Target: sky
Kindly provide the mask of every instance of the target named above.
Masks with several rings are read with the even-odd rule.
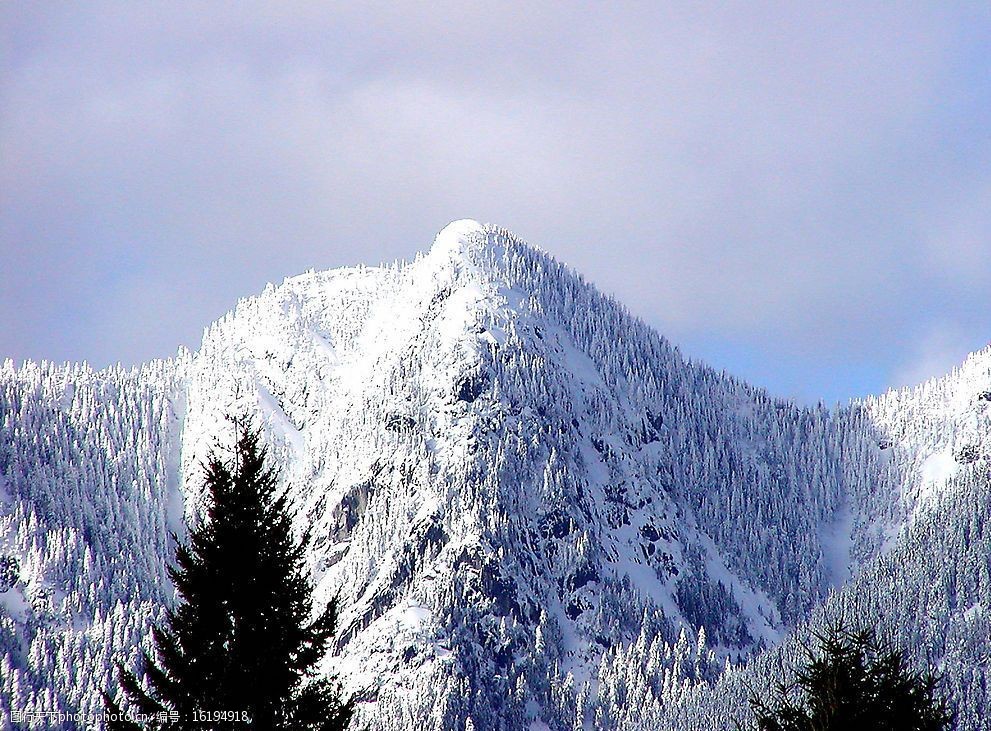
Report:
[[[42,2],[0,6],[0,358],[133,364],[197,346],[204,327],[245,297],[300,271],[411,258],[450,220],[472,218],[506,227],[575,268],[677,344],[684,353],[804,403],[841,401],[938,376],[991,341],[991,6],[987,3],[741,3],[494,3]]]

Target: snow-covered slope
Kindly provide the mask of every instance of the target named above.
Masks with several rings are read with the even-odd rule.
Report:
[[[18,560],[21,582],[0,594],[1,707],[95,711],[100,690],[113,687],[111,663],[132,659],[138,638],[168,598],[169,532],[200,512],[199,464],[210,448],[231,440],[226,414],[250,413],[262,424],[303,525],[315,532],[310,559],[320,598],[342,597],[342,628],[327,667],[361,698],[360,713],[375,729],[491,729],[711,725],[714,706],[701,700],[730,664],[760,665],[763,651],[848,597],[888,600],[870,584],[882,575],[899,588],[924,576],[942,578],[937,597],[961,571],[946,555],[923,555],[921,571],[905,555],[937,512],[956,530],[969,515],[954,496],[980,490],[990,405],[971,393],[991,388],[987,352],[944,380],[840,410],[802,409],[682,357],[675,348],[567,268],[503,230],[463,220],[444,228],[428,253],[404,265],[307,273],[244,301],[206,332],[199,351],[129,372],[7,364],[0,373],[0,488],[0,552]],[[955,654],[951,671],[971,684],[987,680],[970,649]],[[913,646],[930,649],[934,621],[910,617]],[[987,582],[961,612],[982,622]],[[983,527],[962,539],[978,546]]]
[[[969,356],[963,365],[944,377],[857,403],[837,416],[839,420],[868,419],[879,432],[878,483],[887,486],[858,494],[850,519],[861,557],[850,579],[802,621],[786,642],[747,666],[723,677],[714,688],[699,687],[677,707],[654,705],[654,714],[663,728],[701,730],[711,728],[709,720],[742,714],[748,694],[781,678],[781,665],[799,660],[799,643],[839,617],[857,625],[874,627],[919,660],[934,663],[945,676],[944,688],[954,705],[959,729],[987,729],[991,715],[991,346]]]

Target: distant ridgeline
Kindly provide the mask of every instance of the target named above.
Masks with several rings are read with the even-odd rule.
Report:
[[[100,691],[114,686],[114,662],[128,662],[173,597],[166,570],[174,551],[169,535],[202,515],[200,464],[211,447],[234,438],[226,414],[249,413],[261,425],[303,528],[313,530],[309,561],[320,601],[341,596],[340,633],[326,668],[360,696],[359,720],[375,730],[559,728],[713,730],[746,715],[748,691],[773,684],[809,633],[837,616],[874,628],[943,670],[961,730],[981,730],[991,684],[991,349],[974,355],[948,377],[834,410],[801,408],[681,356],[676,348],[563,265],[499,229],[462,220],[443,230],[428,254],[402,265],[307,273],[241,302],[206,332],[200,350],[131,370],[5,363],[0,377],[0,711],[100,714]]]

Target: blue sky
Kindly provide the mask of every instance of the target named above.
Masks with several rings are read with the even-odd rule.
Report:
[[[299,271],[412,257],[451,219],[470,217],[503,225],[575,267],[694,356],[803,402],[842,400],[939,375],[991,340],[991,11],[986,3],[729,3],[695,4],[403,3],[60,3],[5,3],[0,19],[0,357],[133,363],[174,353],[179,343],[195,347],[205,325],[231,308],[236,300]]]

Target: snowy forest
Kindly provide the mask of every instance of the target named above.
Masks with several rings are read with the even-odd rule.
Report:
[[[692,731],[733,728],[733,720],[747,718],[749,693],[780,681],[811,634],[839,618],[871,627],[941,671],[960,731],[986,730],[991,681],[991,348],[977,353],[944,378],[837,407],[803,408],[683,356],[677,348],[554,258],[496,227],[461,220],[443,229],[427,254],[395,265],[307,272],[245,300],[205,331],[200,348],[132,369],[6,362],[0,368],[0,715],[13,710],[100,714],[118,662],[130,666],[174,597],[167,570],[175,554],[170,538],[203,515],[202,463],[216,442],[234,438],[227,414],[252,414],[277,464],[300,531],[313,530],[307,560],[320,602],[340,599],[339,629],[321,672],[337,676],[356,700],[359,723],[378,731],[645,729]]]

